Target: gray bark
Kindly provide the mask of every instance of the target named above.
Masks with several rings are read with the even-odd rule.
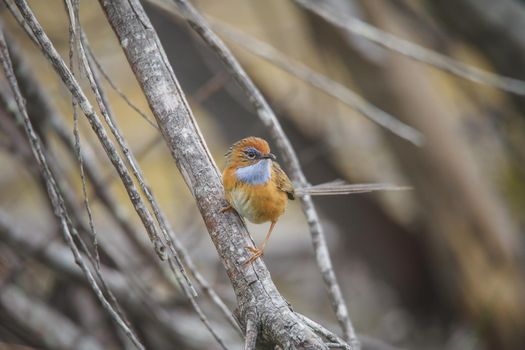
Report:
[[[210,235],[233,286],[238,302],[238,314],[244,324],[248,314],[255,314],[257,326],[263,339],[286,349],[328,349],[323,342],[289,307],[287,303],[277,290],[266,267],[260,259],[248,266],[242,265],[250,257],[244,246],[251,245],[250,237],[241,219],[234,213],[219,213],[219,209],[225,205],[223,190],[218,170],[208,150],[181,89],[162,48],[156,33],[139,2],[135,0],[119,0],[111,1],[99,0],[105,13],[118,38],[130,64],[143,90],[171,153],[185,181],[192,192]]]

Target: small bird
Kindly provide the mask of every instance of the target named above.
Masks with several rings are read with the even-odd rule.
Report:
[[[270,152],[270,147],[265,140],[255,137],[247,137],[233,144],[225,154],[226,164],[222,177],[225,193],[225,198],[228,204],[221,212],[233,209],[241,216],[256,224],[271,222],[270,227],[260,249],[256,247],[245,247],[253,254],[244,264],[249,264],[262,255],[272,232],[279,218],[285,211],[288,200],[294,200],[296,196],[313,195],[333,195],[368,192],[378,190],[399,190],[408,188],[394,186],[387,184],[349,184],[339,181],[301,188],[295,188],[289,178],[276,161],[275,155]]]

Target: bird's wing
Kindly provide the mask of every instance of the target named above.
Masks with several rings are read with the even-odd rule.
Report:
[[[292,200],[295,199],[295,196],[293,184],[277,162],[273,162],[272,171],[273,169],[273,176],[275,180],[276,185],[279,190],[284,192],[287,194],[288,198]]]

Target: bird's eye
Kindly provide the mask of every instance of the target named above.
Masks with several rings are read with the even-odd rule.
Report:
[[[250,159],[255,159],[256,155],[255,152],[251,151],[247,151],[249,152],[246,152],[247,157]]]

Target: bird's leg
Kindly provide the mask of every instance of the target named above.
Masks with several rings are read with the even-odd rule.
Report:
[[[230,205],[232,204],[228,204],[228,205],[220,209],[220,211],[219,211],[221,214],[234,208]]]
[[[266,246],[274,227],[276,223],[276,221],[272,221],[268,232],[261,246],[261,250],[256,247],[251,247],[249,246],[245,248],[254,254],[244,263],[244,265],[248,265],[252,263],[256,259],[264,254],[265,245]]]

